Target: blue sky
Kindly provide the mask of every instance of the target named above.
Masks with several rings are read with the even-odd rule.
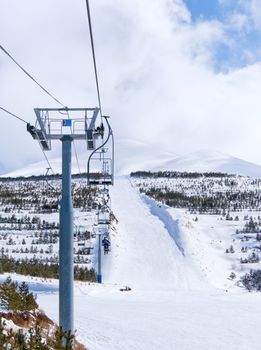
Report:
[[[198,18],[207,19],[214,19],[222,17],[222,10],[220,5],[219,4],[218,0],[185,0],[185,2],[188,8],[191,13],[193,20],[197,20]]]
[[[259,21],[260,15],[258,12],[258,8],[260,8],[260,4],[259,0],[247,0],[243,1],[235,0],[232,1],[228,0],[183,0],[191,14],[193,23],[208,21],[216,21],[223,25],[224,31],[226,35],[226,41],[218,43],[215,48],[214,57],[214,66],[217,71],[227,72],[228,70],[246,66],[261,61],[261,29]]]

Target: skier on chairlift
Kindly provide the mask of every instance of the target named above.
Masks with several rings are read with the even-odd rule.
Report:
[[[104,126],[102,122],[101,125],[96,128],[95,131],[101,135],[102,137],[104,134]]]
[[[104,237],[102,241],[102,245],[104,246],[104,254],[107,254],[108,253],[110,249],[109,250],[110,246],[110,240],[108,238]]]

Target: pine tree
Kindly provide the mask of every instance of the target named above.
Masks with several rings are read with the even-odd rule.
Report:
[[[41,333],[41,329],[38,324],[34,328],[29,330],[29,334],[28,345],[27,349],[30,350],[51,350],[51,348],[46,344],[43,341]]]
[[[231,253],[235,253],[235,251],[233,245],[231,245],[229,249],[230,254]]]
[[[17,286],[18,286],[17,282],[12,281],[10,275],[1,286],[0,284],[0,306],[8,310],[12,310],[15,311],[19,310],[19,305],[21,301],[21,299],[18,293],[17,292]]]
[[[25,335],[24,335],[22,330],[21,329],[19,330],[18,331],[15,336],[15,347],[17,344],[17,349],[20,349],[27,350],[26,341]]]
[[[20,310],[22,311],[35,310],[37,307],[38,309],[38,304],[36,302],[35,298],[33,294],[29,292],[29,288],[27,284],[25,282],[21,282],[23,283],[19,286],[19,294],[21,299],[21,303]]]
[[[55,336],[55,343],[54,348],[58,350],[72,350],[73,348],[74,339],[75,337],[70,331],[68,332],[63,331],[62,328],[59,328],[56,333]]]

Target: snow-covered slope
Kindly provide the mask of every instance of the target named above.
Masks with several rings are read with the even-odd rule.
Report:
[[[248,176],[257,177],[261,177],[261,166],[226,154],[220,152],[207,150],[201,150],[187,155],[172,159],[171,161],[168,161],[161,164],[161,170],[183,171],[194,172],[217,172],[230,173]],[[159,170],[156,168],[152,170]]]
[[[166,219],[171,220],[169,228],[172,226],[172,233],[165,224],[165,218],[159,217],[160,208],[152,200],[149,204],[145,198],[141,197],[131,184],[128,178],[117,178],[116,185],[112,191],[112,204],[113,210],[119,222],[117,233],[112,236],[112,250],[111,254],[107,256],[104,262],[104,276],[106,281],[111,283],[126,284],[137,289],[163,290],[184,289],[197,289],[204,284],[200,271],[196,269],[191,260],[184,255],[184,251],[179,236],[179,230],[178,226],[170,216]]]
[[[149,170],[156,167],[160,168],[162,163],[172,159],[178,156],[174,153],[170,153],[160,149],[155,150],[150,144],[131,139],[121,139],[115,141],[115,166],[116,174],[122,175],[127,174],[134,170]],[[13,177],[22,176],[41,175],[45,174],[47,165],[46,161],[44,160],[26,166],[22,168],[3,174],[0,169],[1,176]],[[61,158],[51,158],[51,153],[47,154],[52,167],[55,173],[61,173],[62,164],[61,162]],[[79,163],[81,172],[86,172],[89,152],[86,152],[79,154]],[[72,173],[79,173],[79,169],[73,152]]]
[[[46,173],[46,169],[48,166],[47,162],[45,160],[30,164],[22,168],[1,175],[1,177],[13,177],[24,176],[26,177],[34,175],[43,175]],[[55,174],[61,174],[62,165],[62,161],[61,158],[54,158],[52,159],[48,157],[48,158],[53,169]],[[80,155],[79,160],[79,161],[81,172],[86,172],[87,165],[87,156],[85,155]],[[72,165],[72,172],[75,173],[79,173],[78,167],[76,162],[74,158],[73,160]],[[48,173],[51,174],[51,172]]]
[[[135,170],[149,170],[153,168],[161,168],[162,163],[169,161],[178,155],[173,152],[168,152],[162,149],[143,142],[131,139],[121,139],[116,141],[115,147],[116,167],[116,173],[119,175],[125,175]]]
[[[231,261],[225,253],[225,249],[231,244],[231,238],[237,227],[237,222],[218,221],[215,216],[200,217],[200,223],[194,223],[193,216],[180,209],[175,209],[159,204],[144,194],[140,194],[138,190],[127,177],[118,177],[111,193],[113,211],[119,221],[117,232],[112,232],[112,252],[103,259],[103,272],[105,281],[114,284],[125,284],[139,290],[204,290],[208,288],[218,288],[222,289],[233,288],[233,283],[228,283],[228,277],[231,272]]]

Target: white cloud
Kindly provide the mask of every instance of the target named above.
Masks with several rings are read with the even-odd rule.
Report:
[[[242,13],[232,13],[228,18],[228,28],[231,29],[238,31],[244,30],[248,30],[249,22],[249,17],[246,15]]]
[[[228,14],[227,18],[228,22],[234,30],[238,30],[242,29],[249,32],[253,30],[261,31],[261,0],[219,0],[220,5],[223,6],[225,13],[227,11]]]
[[[231,39],[227,36],[225,25],[217,21],[200,21],[192,24],[190,14],[181,0],[172,1],[168,0],[99,0],[91,2],[93,21],[104,113],[111,114],[116,138],[134,138],[149,142],[156,148],[164,147],[175,153],[181,154],[202,148],[214,148],[261,163],[261,158],[257,146],[259,142],[259,117],[261,109],[258,93],[261,80],[261,69],[259,64],[231,71],[226,74],[216,73],[213,67],[216,49],[220,43],[230,44]],[[6,2],[0,0],[1,8],[0,21],[1,43],[45,85],[67,105],[97,105],[95,92],[84,1],[77,1],[47,0],[41,3],[30,0],[19,2],[12,0]],[[0,89],[0,104],[20,114],[31,121],[35,120],[32,109],[36,106],[53,105],[52,101],[41,92],[1,54],[0,59],[1,82]],[[41,157],[38,147],[18,122],[7,119],[2,125],[0,160],[13,167]],[[5,116],[1,114],[2,121]]]
[[[261,30],[261,1],[259,0],[239,0],[240,7],[246,12],[249,17],[249,21],[250,20],[252,25],[258,30]]]

